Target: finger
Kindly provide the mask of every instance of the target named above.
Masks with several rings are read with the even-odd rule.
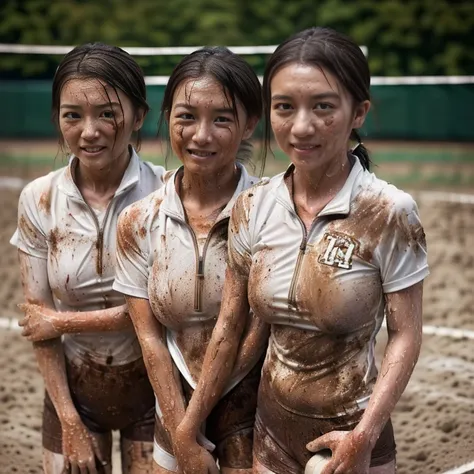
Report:
[[[106,454],[101,451],[99,443],[96,437],[92,434],[91,435],[91,439],[93,451],[95,457],[101,465],[106,466],[108,463],[106,458]]]
[[[346,432],[336,431],[331,432],[327,433],[310,442],[306,445],[306,449],[312,452],[317,452],[323,449],[329,449],[332,451],[334,451],[340,441],[346,436]]]
[[[79,468],[77,464],[72,462],[71,461],[70,468],[70,474],[80,474]]]
[[[218,469],[217,465],[213,459],[212,460],[208,469],[209,474],[220,474],[220,470]]]

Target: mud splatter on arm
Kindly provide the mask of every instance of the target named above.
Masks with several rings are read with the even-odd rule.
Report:
[[[356,430],[369,438],[372,446],[375,444],[385,424],[407,385],[419,356],[422,339],[422,305],[423,281],[410,287],[396,292],[386,294],[386,310],[388,341],[377,380],[367,408]]]
[[[248,282],[251,260],[251,254],[249,232],[248,194],[244,192],[239,197],[233,209],[229,225],[228,259],[220,313],[204,358],[201,377],[188,406],[185,418],[179,428],[180,434],[184,440],[191,439],[195,440],[200,426],[205,420],[219,399],[232,374],[249,316],[248,289]],[[250,358],[257,342],[249,338],[248,345],[242,348],[241,355]],[[245,359],[238,362],[245,366]]]
[[[171,358],[166,341],[166,329],[156,318],[147,299],[131,297],[127,296],[126,300],[142,351],[149,378],[158,401],[163,418],[163,424],[173,441],[177,426],[184,417],[185,409],[185,403],[178,371]]]
[[[44,380],[45,385],[62,423],[67,423],[79,417],[72,401],[67,381],[63,347],[60,337],[46,341],[33,343],[35,354],[39,368]],[[52,296],[48,281],[47,268],[47,260],[29,255],[19,250],[19,259],[22,285],[26,302],[43,307],[54,308]]]

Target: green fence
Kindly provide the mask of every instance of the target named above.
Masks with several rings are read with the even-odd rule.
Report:
[[[378,85],[372,87],[372,108],[362,134],[374,139],[432,140],[439,141],[474,141],[474,84],[461,84],[457,85],[444,84],[440,85]],[[50,115],[51,85],[50,81],[0,81],[0,103],[3,111],[0,115],[0,138],[14,138],[27,139],[56,137],[56,133],[49,119]],[[146,120],[143,131],[143,137],[155,137],[160,106],[165,86],[148,86],[148,101],[152,109]],[[261,134],[261,126],[257,132]]]

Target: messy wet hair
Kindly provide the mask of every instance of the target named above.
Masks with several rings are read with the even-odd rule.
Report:
[[[261,85],[255,73],[249,64],[239,56],[225,47],[204,47],[186,56],[177,64],[169,78],[162,103],[158,129],[158,133],[162,132],[165,124],[168,120],[173,103],[175,93],[180,84],[191,79],[198,79],[206,76],[214,78],[222,87],[223,92],[231,105],[237,120],[237,101],[242,105],[246,112],[248,118],[255,118],[260,119],[262,114],[262,104]],[[249,140],[243,140],[239,148],[236,159],[244,164],[251,163],[253,148]],[[168,154],[170,149],[168,135]]]
[[[317,67],[331,72],[349,93],[356,105],[370,99],[370,72],[367,60],[359,46],[349,37],[330,28],[322,27],[314,27],[302,31],[290,37],[278,46],[270,58],[266,66],[263,83],[263,93],[265,124],[265,143],[267,150],[270,144],[271,126],[270,120],[271,100],[271,82],[274,76],[280,69],[289,64],[296,63]],[[358,143],[353,152],[359,159],[364,169],[369,169],[371,163],[368,152],[361,140],[358,130],[352,129],[350,139]]]
[[[63,150],[65,143],[60,131],[59,124],[60,97],[63,88],[68,81],[76,79],[96,79],[101,82],[110,103],[110,98],[105,85],[110,86],[118,96],[117,90],[121,90],[130,99],[135,113],[143,109],[145,116],[149,109],[146,98],[146,87],[143,73],[140,67],[129,53],[118,47],[100,43],[88,43],[76,47],[64,56],[58,67],[54,76],[52,88],[52,102],[51,117],[53,123],[59,131],[59,144]],[[136,131],[134,139],[135,145],[138,151],[141,142],[140,131]],[[119,126],[115,120],[116,134]],[[121,109],[123,115],[123,108],[120,102]]]

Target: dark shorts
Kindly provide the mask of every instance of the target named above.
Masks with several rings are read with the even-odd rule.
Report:
[[[95,363],[91,361],[73,362],[66,359],[67,376],[69,387],[74,404],[83,422],[90,431],[97,433],[107,433],[113,430],[120,430],[123,437],[133,441],[153,441],[154,418],[155,406],[153,390],[149,381],[143,359],[139,359],[128,364],[117,366],[108,366]],[[44,448],[55,453],[62,453],[62,434],[61,425],[55,409],[49,396],[46,391],[44,403],[42,435]]]
[[[331,431],[338,430],[348,431],[354,429],[364,412],[360,411],[351,415],[345,415],[335,418],[316,418],[293,413],[282,407],[274,397],[267,383],[262,379],[258,399],[258,407],[256,419],[254,453],[259,462],[268,469],[277,474],[300,474],[304,472],[304,467],[313,454],[306,449],[306,444],[320,436]],[[372,452],[371,467],[384,465],[395,459],[396,449],[392,424],[390,419],[385,426]]]
[[[231,391],[221,398],[207,419],[205,435],[216,447],[213,453],[219,461],[220,466],[238,469],[248,469],[252,467],[253,438],[259,381],[263,362],[263,357],[243,380],[236,385]],[[169,437],[157,415],[155,426],[155,442],[165,451],[172,455],[173,451]],[[187,401],[191,398],[193,390],[182,377],[182,385],[184,394]]]

